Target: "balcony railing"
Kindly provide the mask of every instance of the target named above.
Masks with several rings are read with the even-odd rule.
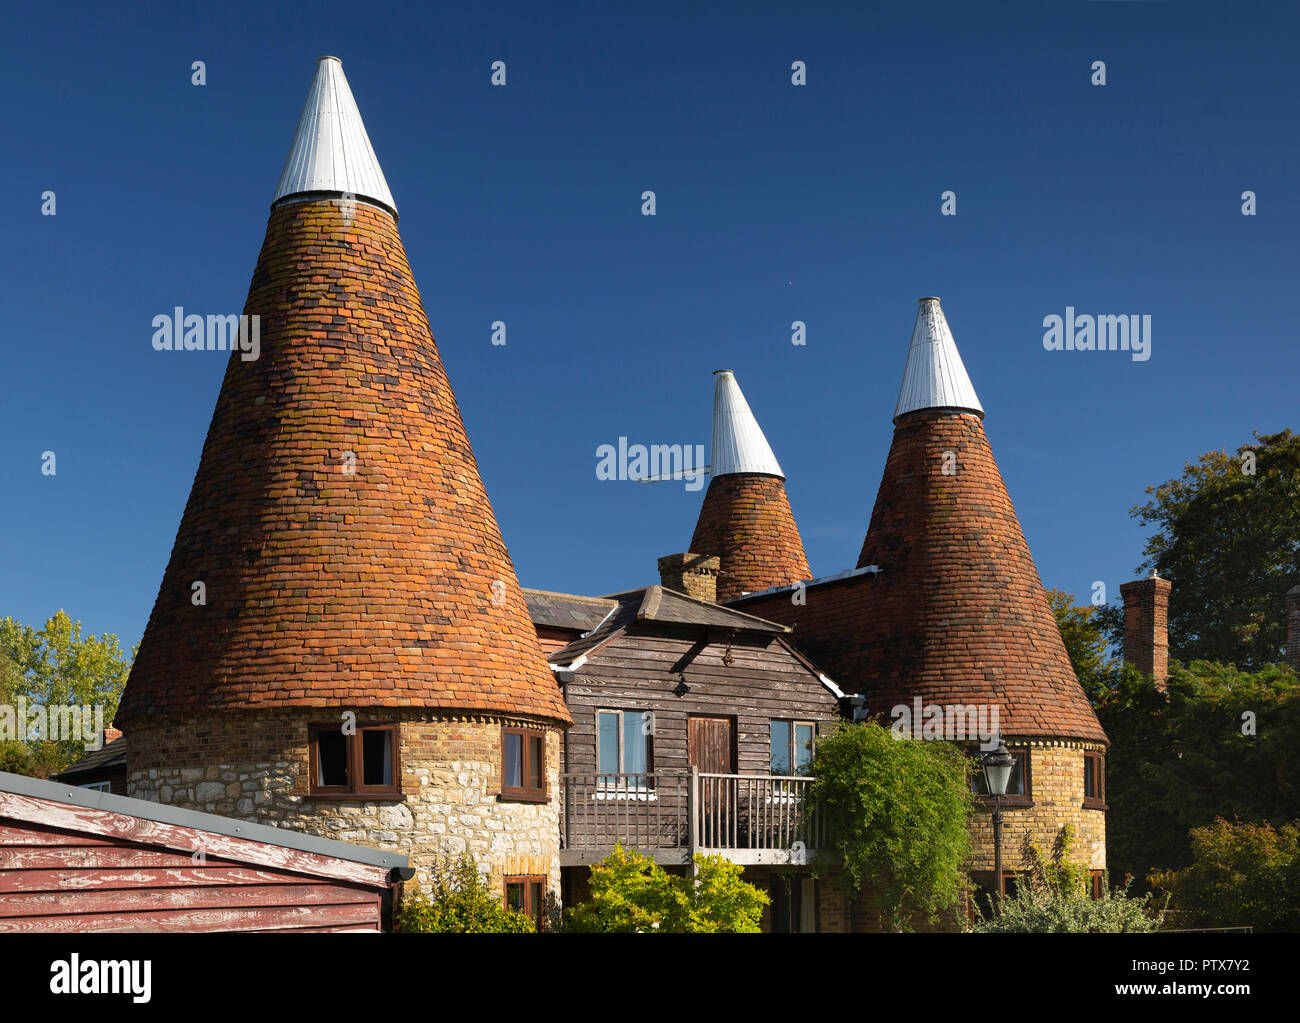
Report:
[[[809,853],[822,845],[820,822],[809,800],[811,777],[704,773],[691,769],[640,773],[569,773],[561,775],[561,832],[562,862],[568,865],[595,862],[616,845],[654,854],[659,862],[690,863],[692,853],[718,854],[742,863],[807,863]]]

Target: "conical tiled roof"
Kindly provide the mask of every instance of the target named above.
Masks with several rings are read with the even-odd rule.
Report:
[[[690,547],[692,553],[720,557],[717,593],[718,601],[808,578],[811,572],[785,489],[784,476],[732,373],[725,370],[717,372],[710,481]]]
[[[345,709],[382,706],[529,716],[567,724],[570,718],[543,655],[482,481],[392,215],[375,206],[322,197],[273,207],[244,311],[261,317],[260,358],[231,358],[166,572],[119,710],[119,723],[165,713],[292,706]],[[206,601],[198,604],[194,583],[204,583]]]
[[[923,299],[908,365],[908,374],[927,364],[945,370],[930,378],[940,382],[929,399],[908,410],[901,401],[893,439],[858,566],[879,565],[881,576],[861,592],[869,595],[868,626],[857,652],[870,667],[870,706],[885,710],[920,695],[927,703],[999,704],[1003,733],[1016,736],[1063,736],[1104,741],[1105,736],[1072,669],[1054,617],[981,421],[983,415],[937,301]],[[917,331],[930,352],[917,357]]]

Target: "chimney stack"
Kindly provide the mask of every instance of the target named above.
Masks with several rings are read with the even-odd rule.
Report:
[[[680,553],[659,558],[657,563],[662,585],[667,588],[684,593],[694,598],[712,603],[717,603],[717,584],[720,565],[720,557],[689,553]]]
[[[1153,678],[1158,687],[1163,689],[1168,672],[1168,605],[1172,584],[1153,569],[1149,578],[1123,583],[1120,588],[1124,604],[1124,631],[1123,654],[1124,661]]]
[[[1286,617],[1286,661],[1300,676],[1300,584],[1289,590],[1285,597]]]
[[[106,745],[120,739],[123,735],[122,731],[114,727],[111,724],[103,730],[103,744]]]

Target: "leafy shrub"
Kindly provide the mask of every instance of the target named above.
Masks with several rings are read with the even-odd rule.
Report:
[[[395,919],[397,931],[407,933],[530,933],[536,931],[533,922],[528,916],[506,909],[500,896],[494,894],[472,856],[465,855],[455,864],[438,863],[432,870],[429,893],[418,892],[403,897]]]
[[[769,900],[766,894],[741,879],[742,867],[719,856],[694,856],[698,875],[670,875],[650,857],[617,846],[611,854],[591,868],[591,900],[564,910],[564,928],[577,933],[758,933],[762,910]]]
[[[1178,871],[1155,872],[1152,884],[1169,894],[1177,927],[1219,927],[1248,925],[1260,931],[1300,931],[1300,822],[1288,823],[1276,828],[1268,824],[1230,823],[1219,817],[1212,825],[1192,830],[1190,837],[1194,860],[1191,866]]]
[[[974,933],[1144,933],[1158,930],[1163,911],[1152,908],[1152,895],[1130,896],[1128,890],[1132,878],[1127,878],[1122,886],[1112,889],[1107,875],[1103,874],[1101,898],[1090,898],[1088,868],[1068,860],[1074,831],[1067,825],[1057,835],[1050,858],[1046,858],[1027,835],[1021,848],[1026,870],[1019,875],[1015,893],[1003,899],[999,912],[988,896],[988,917],[966,929]]]
[[[914,914],[935,919],[941,912],[961,907],[965,881],[962,867],[971,846],[969,822],[974,809],[968,781],[968,757],[956,746],[946,742],[899,739],[874,721],[844,725],[818,741],[812,763],[813,795],[830,843],[842,856],[844,885],[851,900],[866,884],[865,897],[878,914],[882,930],[905,930]]]

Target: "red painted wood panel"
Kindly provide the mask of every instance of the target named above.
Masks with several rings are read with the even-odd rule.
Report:
[[[383,868],[243,839],[0,792],[0,932],[35,933],[233,931],[378,931],[388,872]],[[29,820],[5,814],[10,808],[28,817],[48,807],[60,808],[49,820]],[[206,860],[197,863],[190,851],[205,847]]]
[[[159,911],[147,913],[108,913],[18,918],[0,918],[0,933],[174,932],[260,931],[292,927],[297,923],[312,926],[335,925],[378,925],[379,914],[377,900],[375,904],[361,904],[303,907],[242,908]]]
[[[219,856],[265,868],[280,869],[380,887],[386,886],[388,870],[383,867],[360,863],[237,837],[232,837],[110,812],[0,791],[0,819],[9,818],[14,822],[23,822],[169,848],[188,853],[202,844],[210,858]]]
[[[0,894],[0,918],[78,913],[139,912],[188,908],[220,908],[229,907],[331,905],[363,903],[374,904],[377,900],[375,893],[359,889],[328,885],[258,885],[254,886],[215,886],[156,890],[142,889],[103,891],[74,891]]]

